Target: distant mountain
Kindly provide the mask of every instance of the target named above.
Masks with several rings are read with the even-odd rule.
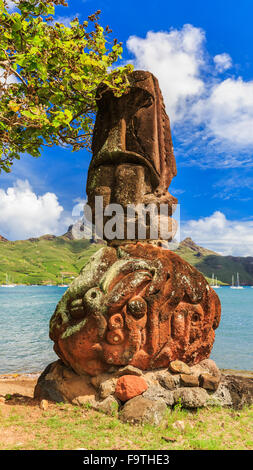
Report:
[[[27,240],[19,241],[9,241],[2,237],[0,239],[5,243],[0,243],[0,284],[6,281],[6,272],[15,284],[53,284],[70,283],[73,278],[77,276],[81,269],[86,263],[91,255],[101,248],[102,241],[93,244],[91,240],[83,239],[75,240],[71,228],[62,236],[58,237],[49,234],[39,237],[34,237]],[[218,279],[218,283],[225,284],[231,284],[232,275],[239,273],[241,285],[253,285],[253,257],[245,257],[223,256],[210,250],[197,245],[191,238],[187,238],[180,243],[176,253],[198,269],[207,279],[210,283],[213,274]]]
[[[232,275],[236,275],[238,271],[241,285],[253,285],[253,257],[245,257],[223,256],[205,248],[198,246],[191,238],[187,238],[180,243],[179,247],[176,251],[180,256],[198,269],[210,281],[213,273],[221,284],[231,284],[232,279]]]
[[[107,243],[100,239],[93,240],[92,235],[90,228],[86,226],[82,220],[80,220],[76,222],[76,223],[69,226],[67,232],[62,236],[70,240],[77,240],[84,239],[88,240],[92,243],[104,244]]]

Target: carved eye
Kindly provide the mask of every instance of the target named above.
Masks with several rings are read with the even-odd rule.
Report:
[[[89,289],[85,294],[83,298],[83,304],[85,311],[87,314],[92,313],[96,311],[100,308],[101,303],[103,299],[103,295],[100,289],[95,287],[90,289]]]
[[[138,319],[143,317],[147,312],[147,305],[144,299],[140,297],[136,297],[130,300],[127,307],[128,312],[133,316]]]
[[[194,323],[199,322],[201,318],[200,319],[200,315],[196,312],[194,312],[191,318],[191,321]]]

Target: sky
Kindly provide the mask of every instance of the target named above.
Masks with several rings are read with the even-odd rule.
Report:
[[[253,191],[253,38],[252,18],[253,12],[253,0],[205,0],[178,0],[174,2],[162,0],[127,0],[123,2],[112,0],[69,0],[68,8],[56,7],[57,19],[67,24],[77,15],[82,22],[96,10],[101,9],[100,23],[104,28],[108,24],[113,31],[112,36],[123,42],[123,53],[122,64],[130,62],[139,70],[149,70],[158,78],[171,124],[171,128],[178,173],[172,182],[169,191],[179,199],[181,222],[180,238],[191,237],[196,243],[225,255],[253,256],[253,215],[252,211]],[[43,150],[41,158],[36,159],[26,155],[14,163],[12,173],[0,175],[0,234],[11,240],[22,239],[47,233],[62,234],[76,218],[76,206],[86,199],[85,186],[91,154],[84,150],[74,153],[67,149],[57,147]]]

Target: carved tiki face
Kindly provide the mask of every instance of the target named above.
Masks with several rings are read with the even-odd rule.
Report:
[[[150,245],[137,243],[137,245],[128,245],[117,249],[108,247],[101,248],[92,258],[62,297],[50,322],[50,337],[55,343],[55,351],[64,362],[80,374],[85,373],[95,375],[107,370],[112,366],[122,366],[130,363],[141,369],[148,369],[166,367],[170,361],[177,359],[193,364],[209,356],[214,340],[214,331],[220,321],[220,305],[218,297],[198,271],[172,252]]]
[[[154,204],[159,208],[161,204],[166,204],[168,208],[168,216],[172,216],[177,204],[177,199],[167,191],[172,179],[176,174],[176,164],[173,149],[169,118],[166,113],[164,104],[158,81],[149,71],[135,71],[129,75],[130,87],[127,93],[118,98],[114,96],[112,91],[104,85],[99,86],[97,94],[97,101],[98,109],[93,137],[92,148],[93,156],[89,167],[86,191],[88,196],[88,204],[92,210],[92,219],[95,224],[95,196],[103,196],[104,207],[110,204],[120,204],[126,216],[126,209],[129,204]],[[124,232],[124,239],[127,240],[127,231],[125,227]],[[171,227],[174,223],[171,218],[169,224]],[[103,226],[107,220],[104,215]],[[175,228],[170,231],[174,234]],[[148,233],[145,239],[149,239]]]

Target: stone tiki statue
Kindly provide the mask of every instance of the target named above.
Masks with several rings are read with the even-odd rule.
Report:
[[[54,349],[63,362],[78,374],[96,375],[111,368],[131,364],[143,370],[165,367],[173,360],[178,359],[190,364],[195,364],[209,357],[220,318],[220,302],[215,292],[197,270],[173,252],[151,243],[152,239],[147,235],[146,239],[138,242],[134,240],[109,241],[108,246],[100,249],[90,260],[62,297],[50,322],[50,337],[54,342]],[[98,88],[98,110],[92,147],[93,155],[89,170],[87,185],[88,203],[95,212],[95,196],[103,196],[105,205],[112,203],[119,203],[125,210],[128,204],[153,203],[159,208],[161,204],[167,204],[169,209],[167,219],[172,228],[172,237],[175,230],[171,216],[177,200],[167,191],[172,179],[176,174],[169,120],[165,110],[157,79],[150,72],[136,71],[130,75],[130,91],[118,99],[103,85]]]

